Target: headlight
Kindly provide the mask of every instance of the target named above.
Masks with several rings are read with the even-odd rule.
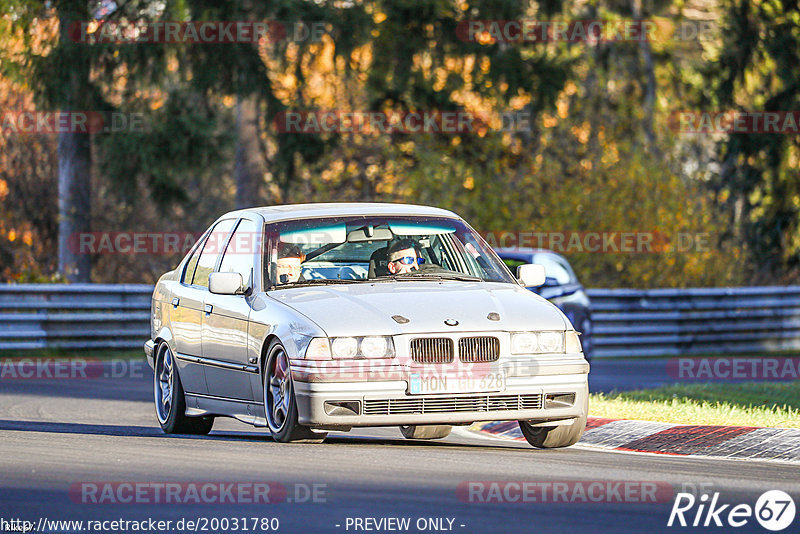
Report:
[[[305,358],[311,360],[368,358],[368,359],[391,358],[395,357],[394,345],[391,336],[369,336],[361,337],[313,338],[307,347]]]
[[[571,354],[580,353],[582,352],[582,348],[577,331],[566,331],[566,353]]]
[[[565,353],[565,337],[564,332],[522,332],[511,334],[511,354],[528,354],[561,353]]]
[[[383,358],[387,356],[389,345],[386,337],[364,337],[361,342],[361,354],[366,358]]]
[[[539,348],[542,353],[564,353],[564,332],[541,332],[539,335]]]
[[[358,339],[351,337],[341,337],[339,338],[335,338],[332,343],[332,352],[333,358],[355,358],[358,352]]]
[[[538,352],[538,341],[536,333],[517,333],[511,335],[511,350],[512,354],[529,354]]]

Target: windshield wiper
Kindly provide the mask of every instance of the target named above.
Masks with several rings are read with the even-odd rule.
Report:
[[[419,273],[405,273],[379,277],[383,280],[401,280],[405,281],[410,280],[428,279],[441,280],[452,280],[476,282],[483,282],[482,278],[475,276],[451,272],[431,273],[421,272]]]
[[[345,284],[369,282],[371,280],[365,279],[311,279],[309,280],[304,280],[291,283],[275,285],[271,289],[280,289],[311,285]]]

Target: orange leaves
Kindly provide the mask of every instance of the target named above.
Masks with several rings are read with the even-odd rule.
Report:
[[[542,115],[543,121],[543,125],[547,128],[552,128],[556,126],[558,122],[557,118],[547,113],[543,113]]]
[[[559,99],[557,103],[557,112],[558,116],[562,119],[566,119],[568,115],[569,111],[569,103],[564,99]]]
[[[582,124],[571,127],[571,132],[578,140],[582,144],[586,144],[589,139],[591,129],[590,125],[588,121],[584,121]]]

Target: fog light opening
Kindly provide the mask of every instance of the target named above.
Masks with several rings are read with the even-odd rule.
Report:
[[[326,415],[333,416],[351,416],[360,414],[360,401],[324,401],[324,408]]]
[[[566,408],[574,405],[575,401],[575,393],[549,393],[545,395],[545,409],[549,409]]]

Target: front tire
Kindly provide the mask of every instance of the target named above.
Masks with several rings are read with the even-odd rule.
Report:
[[[571,425],[566,426],[544,427],[534,427],[527,421],[519,421],[520,430],[530,445],[537,448],[559,448],[571,446],[578,442],[582,436],[586,426],[588,411],[588,395],[584,404],[583,415],[575,419]]]
[[[327,433],[314,432],[309,428],[298,423],[297,403],[294,394],[289,359],[282,344],[277,340],[273,340],[268,347],[264,376],[264,407],[268,426],[275,441],[283,443],[298,441],[320,443],[325,439]]]
[[[401,426],[399,427],[402,434],[406,439],[439,439],[447,437],[450,433],[453,427],[449,425],[410,425],[408,426]]]
[[[187,417],[185,413],[186,407],[184,393],[173,355],[167,343],[162,343],[159,347],[155,361],[154,370],[154,397],[157,417],[162,430],[168,434],[193,434],[206,435],[211,431],[214,421],[214,417]]]

